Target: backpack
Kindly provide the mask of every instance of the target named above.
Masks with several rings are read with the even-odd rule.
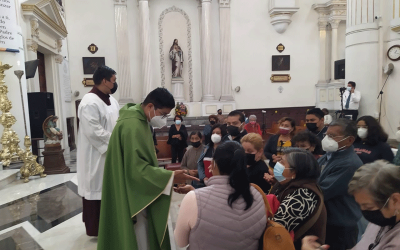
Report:
[[[292,238],[289,233],[285,227],[278,223],[273,221],[273,213],[270,207],[266,196],[260,187],[252,183],[251,185],[255,188],[260,192],[262,196],[264,201],[267,218],[267,223],[266,228],[262,237],[260,241],[260,245],[259,249],[264,250],[295,250]]]

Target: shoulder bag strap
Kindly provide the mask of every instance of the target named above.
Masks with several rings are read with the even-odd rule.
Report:
[[[264,201],[266,214],[267,216],[267,220],[268,218],[272,219],[274,214],[273,213],[271,209],[268,201],[264,192],[263,191],[258,185],[251,183],[251,187],[252,185],[262,196]]]

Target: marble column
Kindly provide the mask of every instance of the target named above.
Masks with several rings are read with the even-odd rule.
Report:
[[[130,68],[130,54],[128,32],[128,19],[127,4],[127,0],[115,0],[115,17],[116,35],[117,47],[118,69],[118,81],[119,89],[119,104],[122,106],[128,103],[133,103],[132,83],[131,79]]]
[[[204,78],[203,73],[204,73],[203,64],[203,51],[202,34],[202,0],[196,0],[198,3],[198,11],[199,25],[199,29],[200,47],[200,57],[201,79],[201,83],[203,83],[203,81],[202,79]]]
[[[212,57],[211,34],[211,4],[212,0],[202,0],[202,44],[203,52],[202,50],[203,70],[203,79],[202,77],[203,85],[203,99],[202,97],[203,102],[211,101],[215,101],[214,90],[214,86],[211,79],[212,77]]]
[[[232,90],[231,65],[231,29],[230,0],[219,0],[220,8],[220,37],[221,59],[221,82],[222,86],[221,87],[221,96],[220,101],[233,101]]]
[[[319,21],[318,23],[319,27],[319,31],[320,53],[320,68],[319,79],[318,84],[326,84],[327,82],[327,77],[326,73],[327,65],[326,61],[327,52],[326,54],[327,46],[327,40],[326,42],[327,34],[327,21]]]
[[[335,62],[338,58],[338,28],[341,20],[330,20],[329,23],[331,24],[332,32],[332,39],[331,62],[331,81],[334,81],[335,71]]]
[[[379,66],[380,57],[379,48],[379,22],[375,20],[375,15],[379,15],[379,12],[373,13],[374,5],[373,1],[363,1],[362,7],[359,6],[361,2],[354,0],[348,0],[347,5],[347,9],[348,17],[346,33],[346,48],[345,52],[346,64],[346,82],[351,81],[357,82],[356,89],[361,92],[361,99],[359,111],[359,116],[368,115],[377,116],[379,109],[377,98],[379,91],[379,84],[381,81],[382,72]]]
[[[143,101],[147,95],[155,88],[152,82],[152,66],[151,55],[150,30],[149,9],[149,5],[148,0],[139,0],[139,8],[140,26],[141,48],[142,53],[141,58],[142,68],[143,90]]]

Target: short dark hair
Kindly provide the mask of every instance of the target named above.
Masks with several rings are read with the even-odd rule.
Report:
[[[210,115],[208,118],[209,122],[212,118],[213,119],[217,122],[218,122],[218,116],[214,115]]]
[[[148,105],[146,104],[152,103],[155,107],[156,109],[160,109],[167,108],[171,109],[175,107],[175,101],[173,95],[165,88],[163,88],[159,87],[150,92],[145,99],[143,103],[143,105]]]
[[[353,81],[349,81],[348,84],[349,84],[353,87],[356,88],[356,83]]]
[[[222,113],[222,109],[218,109],[217,112],[221,111]]]
[[[310,145],[315,147],[314,151],[311,153],[318,153],[322,151],[322,147],[321,142],[316,135],[308,131],[302,131],[295,135],[292,139],[292,144],[295,145],[299,142],[309,142]]]
[[[380,142],[386,142],[388,139],[388,134],[384,131],[382,127],[376,119],[371,116],[362,116],[364,117],[360,117],[357,121],[357,123],[360,121],[364,121],[368,127],[368,134],[366,139],[366,143],[373,146],[378,144]],[[356,141],[361,141],[361,138],[357,137]]]
[[[357,130],[358,130],[355,122],[351,120],[344,118],[339,118],[331,123],[329,126],[329,127],[334,126],[340,126],[343,134],[345,136],[352,136],[355,138],[357,138]]]
[[[203,137],[201,132],[197,131],[192,131],[189,137],[190,139],[193,135],[197,135],[201,140],[202,138]]]
[[[329,114],[329,110],[325,108],[323,108],[322,111],[325,115],[328,115]]]
[[[314,108],[309,110],[308,110],[306,114],[307,115],[315,115],[316,117],[320,119],[324,118],[325,115],[323,111],[319,108]]]
[[[245,122],[245,117],[243,113],[243,112],[236,110],[232,111],[228,114],[228,117],[239,116],[240,123],[241,121],[242,123]]]
[[[175,115],[174,119],[174,123],[178,117],[182,122],[183,120],[183,119],[181,115]]]
[[[93,80],[95,85],[100,85],[104,78],[105,79],[109,81],[110,81],[111,77],[117,73],[111,68],[107,66],[99,66],[95,71],[93,75]]]
[[[297,148],[288,148],[284,149],[283,153],[286,157],[286,159],[290,166],[296,174],[296,180],[310,179],[316,180],[320,177],[321,169],[316,159],[311,153],[301,149]]]

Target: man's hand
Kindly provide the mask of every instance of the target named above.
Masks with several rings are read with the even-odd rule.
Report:
[[[182,194],[186,194],[191,191],[196,189],[194,187],[190,185],[185,185],[187,186],[179,187],[174,187],[174,191],[177,193]]]
[[[302,246],[301,250],[324,250],[329,249],[329,246],[327,245],[322,245],[322,246],[317,242],[315,241],[319,238],[315,236],[307,236],[303,238],[302,242]]]
[[[186,174],[185,173],[186,170],[178,170],[174,171],[174,183],[178,184],[180,183],[184,183],[187,181],[185,180],[190,180],[201,181],[197,178]]]

